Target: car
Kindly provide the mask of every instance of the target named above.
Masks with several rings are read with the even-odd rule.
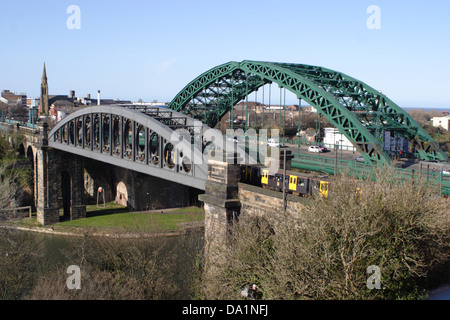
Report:
[[[271,147],[280,147],[279,141],[278,143],[275,139],[271,138],[272,139],[268,139],[268,146]]]
[[[358,156],[360,157],[356,157],[355,156],[354,161],[359,162],[365,162],[365,160],[363,156]]]
[[[323,151],[321,152],[326,152],[329,150],[327,148],[321,145],[319,145],[319,148]]]
[[[315,145],[310,146],[308,148],[308,152],[318,152],[316,153],[322,152],[322,150],[319,146]]]
[[[450,176],[450,169],[446,170],[443,170],[442,173],[444,176]]]

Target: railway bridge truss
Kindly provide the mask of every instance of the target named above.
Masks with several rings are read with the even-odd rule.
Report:
[[[289,63],[267,62],[245,60],[241,62],[229,62],[215,67],[203,73],[186,85],[169,104],[170,109],[184,113],[212,127],[240,101],[244,99],[264,85],[275,83],[280,87],[290,91],[313,107],[347,138],[363,156],[367,163],[390,165],[391,159],[383,149],[384,132],[388,131],[407,140],[423,161],[448,161],[448,158],[433,139],[408,113],[379,91],[358,80],[343,73],[317,66]]]
[[[448,157],[430,136],[409,114],[380,92],[364,83],[340,72],[316,66],[289,63],[267,62],[245,60],[241,62],[228,62],[204,72],[184,87],[169,104],[167,108],[150,106],[128,105],[98,106],[86,107],[67,116],[54,127],[48,135],[48,142],[50,147],[108,163],[204,190],[208,173],[207,160],[216,157],[219,161],[224,159],[207,150],[208,144],[215,142],[215,150],[236,151],[249,163],[256,163],[243,149],[223,137],[218,130],[212,130],[234,106],[264,85],[273,83],[290,91],[313,107],[352,142],[369,165],[391,165],[391,159],[383,148],[384,132],[389,131],[407,140],[423,161],[448,161]]]
[[[217,145],[223,150],[244,152],[234,144],[225,140],[219,132],[210,128],[198,121],[181,113],[161,107],[155,107],[128,105],[111,105],[105,106],[86,107],[69,115],[59,122],[48,134],[48,147],[100,161],[199,189],[204,190],[208,172],[208,159],[222,160],[224,155],[218,152]],[[210,141],[216,141],[215,148],[208,149]]]

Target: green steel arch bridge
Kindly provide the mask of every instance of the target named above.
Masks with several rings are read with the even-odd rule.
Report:
[[[81,108],[67,116],[48,132],[48,125],[44,118],[42,129],[36,130],[36,124],[5,121],[3,114],[0,129],[12,125],[16,128],[34,125],[22,150],[30,158],[36,161],[36,172],[42,167],[42,174],[36,174],[35,196],[41,224],[52,223],[59,219],[60,194],[76,218],[85,215],[85,208],[82,202],[81,192],[68,192],[71,190],[82,190],[82,158],[87,157],[205,191],[208,170],[205,152],[210,142],[224,138],[220,132],[216,137],[209,133],[234,106],[265,85],[273,83],[289,91],[312,106],[349,140],[365,159],[363,174],[377,166],[392,166],[391,158],[383,148],[383,132],[390,132],[410,142],[420,160],[439,162],[448,166],[449,159],[432,138],[409,114],[380,92],[364,83],[343,73],[320,67],[300,64],[252,61],[245,60],[241,62],[229,62],[215,67],[201,74],[184,87],[165,108],[130,105],[96,106]],[[442,174],[431,173],[427,170],[426,180],[435,183],[439,178],[441,193],[450,196],[450,179]],[[240,147],[224,139],[227,149],[248,156],[247,149],[240,153]],[[324,162],[317,161],[314,171],[323,171]],[[66,183],[62,186],[63,175],[69,170],[74,170],[73,176],[65,176]],[[63,186],[67,192],[66,199],[59,193]],[[400,170],[402,177],[408,178],[406,171]]]
[[[426,162],[431,161],[450,165],[447,156],[433,139],[409,114],[380,92],[364,83],[343,73],[320,67],[301,64],[253,61],[245,60],[241,62],[229,62],[215,67],[203,73],[186,85],[168,105],[168,109],[150,108],[140,109],[134,105],[94,106],[76,111],[59,122],[49,134],[50,147],[117,164],[127,168],[131,167],[139,171],[203,189],[206,178],[206,168],[193,164],[186,153],[174,152],[183,145],[183,150],[191,147],[188,140],[178,143],[170,154],[175,154],[181,165],[167,165],[163,160],[163,153],[172,148],[169,142],[176,129],[185,128],[192,135],[196,126],[192,123],[199,122],[202,133],[217,125],[224,116],[238,103],[260,88],[273,83],[289,91],[312,106],[349,140],[365,159],[364,165],[352,162],[347,164],[351,171],[357,173],[371,171],[374,166],[392,166],[391,158],[383,148],[384,132],[390,132],[409,141],[419,159]],[[293,167],[335,174],[337,159],[333,161],[329,158],[315,157],[308,160],[305,155],[297,155],[292,161]],[[439,177],[442,186],[450,193],[450,180],[441,173]],[[414,176],[415,172],[400,170],[403,175]],[[203,158],[202,150],[193,150],[198,153],[197,158]],[[153,160],[156,156],[160,161],[155,164]]]
[[[183,113],[203,122],[210,127],[215,127],[219,122],[235,105],[266,84],[276,83],[281,88],[288,90],[315,108],[319,114],[327,119],[342,134],[348,138],[365,159],[367,163],[374,165],[391,165],[391,159],[383,148],[382,140],[384,132],[392,132],[408,141],[417,152],[419,158],[424,161],[449,161],[447,156],[433,139],[408,113],[379,91],[359,80],[340,72],[317,66],[289,63],[267,62],[245,60],[241,62],[229,62],[215,67],[201,74],[182,89],[169,104],[168,108]]]

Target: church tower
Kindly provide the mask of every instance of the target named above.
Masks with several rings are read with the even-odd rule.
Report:
[[[40,116],[44,116],[48,115],[49,110],[48,99],[48,87],[46,71],[45,62],[44,65],[43,73],[41,81],[40,100]]]

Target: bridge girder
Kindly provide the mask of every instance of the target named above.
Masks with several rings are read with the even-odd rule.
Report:
[[[169,104],[169,109],[185,113],[213,127],[217,124],[220,120],[232,107],[251,93],[267,83],[276,83],[280,86],[296,94],[297,98],[305,100],[347,137],[362,154],[367,161],[382,164],[390,164],[390,158],[383,148],[381,142],[383,133],[387,131],[393,132],[409,141],[418,150],[420,157],[424,160],[448,160],[448,158],[424,129],[405,111],[380,92],[360,81],[342,73],[321,67],[298,64],[266,62],[244,60],[240,62],[229,62],[213,68],[200,75],[181,90]]]
[[[199,189],[204,190],[207,177],[207,160],[202,153],[202,141],[193,141],[194,137],[202,137],[204,132],[208,127],[183,114],[165,108],[113,105],[115,106],[103,106],[87,107],[69,115],[59,122],[50,132],[48,136],[49,147],[79,155],[178,183]]]

